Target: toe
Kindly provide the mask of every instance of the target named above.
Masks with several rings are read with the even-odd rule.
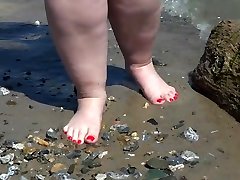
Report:
[[[85,137],[85,142],[90,143],[95,143],[98,139],[99,131],[101,130],[97,129],[94,129],[90,128],[86,136]]]
[[[64,134],[67,134],[69,127],[68,129],[68,125],[66,125],[63,129]]]
[[[87,133],[88,133],[88,129],[89,128],[86,127],[82,128],[79,132],[77,143],[78,144],[83,144],[84,143],[84,139]]]
[[[157,99],[156,102],[157,104],[161,104],[165,103],[165,99],[161,97]]]
[[[68,140],[70,140],[71,141],[73,137],[73,129],[74,128],[70,127],[67,132],[67,136]]]
[[[77,143],[79,138],[79,130],[78,129],[74,129],[73,134],[73,138],[72,139],[73,143]]]

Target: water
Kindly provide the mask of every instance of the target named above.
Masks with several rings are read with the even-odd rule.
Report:
[[[191,19],[193,25],[200,30],[200,38],[206,40],[213,26],[217,24],[219,21],[232,19],[232,20],[236,19],[240,19],[240,1],[238,0],[164,0],[164,5],[165,11],[167,11],[170,15],[175,16],[177,16]]]

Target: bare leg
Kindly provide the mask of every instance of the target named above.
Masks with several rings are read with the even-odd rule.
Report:
[[[166,100],[170,102],[176,100],[178,95],[173,87],[169,86],[158,74],[155,70],[152,61],[152,49],[154,45],[155,37],[159,27],[160,19],[160,10],[161,12],[160,0],[121,0],[117,1],[113,0],[109,0],[109,19],[111,23],[113,30],[122,52],[126,62],[126,67],[132,74],[141,87],[145,95],[151,103],[156,104],[163,104]]]
[[[86,142],[93,143],[97,141],[101,125],[102,115],[106,97],[105,86],[106,80],[107,46],[107,0],[96,1],[82,0],[45,0],[46,11],[53,39],[56,45],[57,50],[64,64],[66,69],[77,89],[78,94],[78,110],[67,125],[64,127],[64,131],[68,136],[69,140],[79,144]]]

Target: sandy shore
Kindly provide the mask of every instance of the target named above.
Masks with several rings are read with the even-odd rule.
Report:
[[[117,117],[121,117],[126,114],[123,121],[127,123],[132,131],[137,131],[139,135],[143,130],[154,131],[157,127],[162,132],[170,135],[163,143],[158,144],[153,141],[142,142],[140,148],[135,152],[136,156],[129,159],[122,153],[122,149],[115,146],[107,146],[108,152],[117,163],[103,159],[105,165],[101,166],[99,171],[112,171],[128,164],[134,165],[143,173],[147,170],[140,164],[151,157],[142,156],[147,152],[154,151],[153,156],[159,155],[164,156],[171,150],[183,151],[190,150],[198,154],[200,158],[199,163],[193,168],[186,167],[175,172],[176,177],[185,176],[190,180],[199,180],[206,176],[210,180],[236,180],[240,175],[238,165],[240,161],[239,151],[240,143],[239,133],[240,125],[230,116],[214,103],[191,88],[188,82],[188,73],[195,68],[204,50],[204,43],[199,39],[197,30],[189,23],[181,19],[171,17],[164,14],[154,50],[154,56],[168,66],[157,67],[159,74],[179,91],[180,97],[177,102],[160,106],[151,106],[146,109],[142,108],[146,100],[138,93],[135,85],[123,69],[123,58],[113,36],[113,32],[109,30],[108,81],[107,92],[116,98],[117,102],[111,104],[104,115],[103,125],[110,126]],[[0,86],[8,87],[11,91],[10,95],[0,97],[0,134],[5,135],[0,140],[1,144],[5,139],[12,139],[23,141],[28,134],[33,134],[34,131],[40,131],[38,135],[44,135],[47,129],[61,127],[70,119],[76,106],[72,86],[60,62],[48,33],[48,26],[34,26],[25,24],[37,20],[46,23],[43,2],[22,0],[15,1],[3,0],[0,4],[0,71],[1,77]],[[188,127],[193,127],[201,137],[196,143],[191,143],[177,136]],[[185,125],[177,130],[171,131],[173,125],[178,124],[179,120],[184,120]],[[155,126],[143,122],[153,117],[159,124]],[[8,100],[13,100],[17,105],[7,105]],[[5,170],[6,166],[0,165],[0,175]],[[91,173],[82,176],[88,179]],[[65,108],[64,112],[60,111],[60,107]]]

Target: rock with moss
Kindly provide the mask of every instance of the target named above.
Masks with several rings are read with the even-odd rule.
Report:
[[[225,110],[231,115],[238,121],[240,122],[240,21],[222,21],[212,30],[206,45],[204,53],[200,60],[200,62],[197,66],[189,75],[192,86],[200,92],[208,97],[218,104],[221,108]]]

